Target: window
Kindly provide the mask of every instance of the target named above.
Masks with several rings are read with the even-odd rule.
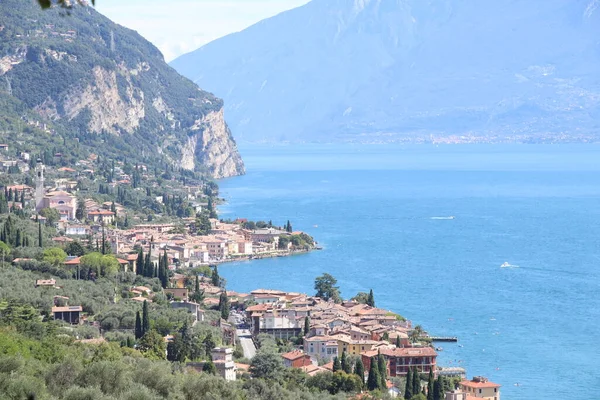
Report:
[[[479,389],[479,393],[481,394],[482,393],[482,389]]]

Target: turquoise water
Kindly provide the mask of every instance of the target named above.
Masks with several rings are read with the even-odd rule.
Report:
[[[527,145],[393,146],[309,145],[301,146],[247,146],[241,148],[249,174],[221,181],[222,194],[229,202],[220,209],[223,218],[243,217],[283,224],[289,218],[294,228],[310,232],[325,249],[306,255],[223,265],[220,269],[231,290],[246,291],[261,287],[313,293],[314,278],[326,271],[337,277],[344,298],[373,288],[378,306],[395,311],[424,326],[433,335],[458,335],[461,344],[441,344],[440,365],[466,367],[469,376],[484,375],[502,385],[502,399],[560,398],[565,399],[600,399],[597,389],[600,379],[598,342],[600,309],[600,146],[586,145],[559,146]],[[520,268],[499,268],[504,261]],[[455,219],[431,219],[455,215]]]

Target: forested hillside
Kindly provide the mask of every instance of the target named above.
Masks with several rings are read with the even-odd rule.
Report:
[[[223,116],[222,101],[179,75],[165,63],[159,50],[135,32],[113,23],[90,7],[75,7],[69,10],[57,7],[42,11],[35,0],[3,0],[0,4],[0,136],[3,140],[26,147],[33,143],[46,145],[63,143],[58,151],[76,153],[80,158],[90,151],[114,158],[127,158],[131,161],[169,163],[179,168],[204,171],[216,178],[243,173],[243,165]]]

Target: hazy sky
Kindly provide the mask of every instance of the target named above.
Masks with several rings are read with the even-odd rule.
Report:
[[[125,0],[96,0],[96,6],[97,10],[116,22],[137,31],[143,36],[155,44],[163,53],[166,60],[170,61],[179,55],[196,49],[204,44],[230,33],[239,31],[259,21],[289,9],[308,3],[310,0]]]

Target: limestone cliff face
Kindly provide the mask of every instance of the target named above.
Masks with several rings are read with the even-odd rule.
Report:
[[[191,150],[192,146],[195,154],[199,154],[199,162],[206,167],[211,175],[217,179],[231,176],[240,175],[245,173],[245,168],[230,130],[227,125],[224,118],[224,111],[222,107],[220,110],[211,112],[202,118],[196,121],[193,130],[197,132],[189,139],[187,148]]]
[[[123,97],[119,92],[116,71],[108,71],[100,67],[94,67],[93,72],[93,80],[84,90],[76,89],[69,95],[63,105],[67,119],[72,120],[84,109],[89,109],[91,116],[88,126],[89,130],[96,133],[107,132],[118,134],[121,130],[130,133],[139,127],[141,120],[145,117],[144,98],[144,92],[133,86],[129,77],[125,78],[122,89]]]

